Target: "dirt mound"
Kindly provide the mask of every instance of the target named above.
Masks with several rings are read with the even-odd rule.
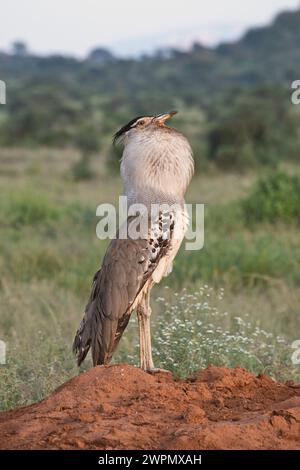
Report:
[[[168,373],[147,374],[137,368],[127,365],[98,366],[68,381],[42,402],[23,408],[0,414],[0,449],[7,449],[281,449],[300,449],[300,386],[291,383],[280,384],[265,376],[256,377],[241,368],[232,369],[211,367],[185,380],[176,380]]]

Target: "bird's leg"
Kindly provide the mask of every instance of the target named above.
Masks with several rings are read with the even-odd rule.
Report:
[[[154,367],[152,357],[151,342],[150,321],[151,309],[149,303],[149,296],[147,293],[142,299],[140,303],[137,308],[137,312],[139,328],[140,344],[140,366],[143,370],[147,371],[151,371]]]
[[[152,356],[151,338],[150,321],[151,314],[150,299],[150,289],[143,297],[141,302],[137,308],[137,313],[139,326],[140,340],[140,366],[144,371],[152,373],[161,372],[165,372],[170,373],[170,371],[154,367]]]
[[[144,315],[144,298],[141,303],[137,306],[137,313],[139,329],[140,355],[140,365],[141,369],[146,370],[145,351],[145,336]]]
[[[150,319],[152,311],[151,309],[150,302],[150,293],[149,290],[145,297],[144,301],[145,311],[144,321],[145,331],[145,357],[146,361],[147,371],[150,371],[154,369],[154,366],[152,357],[151,336]]]

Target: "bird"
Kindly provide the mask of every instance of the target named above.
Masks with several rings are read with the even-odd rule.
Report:
[[[151,315],[150,296],[153,285],[159,283],[163,277],[171,273],[174,259],[182,242],[188,227],[189,219],[184,200],[185,194],[194,172],[194,162],[192,149],[186,137],[176,129],[167,125],[167,121],[175,115],[177,110],[166,113],[135,117],[114,134],[114,143],[124,145],[120,168],[121,177],[123,181],[123,195],[127,197],[128,208],[138,205],[144,209],[126,219],[126,237],[120,236],[121,228],[109,245],[103,259],[102,265],[93,278],[91,293],[73,343],[73,350],[79,367],[90,349],[94,366],[109,364],[132,314],[135,310],[138,317],[140,369],[150,373],[161,369],[154,368],[151,343],[150,320]],[[137,226],[145,228],[136,236]]]

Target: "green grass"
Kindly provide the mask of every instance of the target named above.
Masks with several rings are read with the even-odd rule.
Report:
[[[271,280],[282,279],[296,285],[300,280],[300,256],[298,234],[296,228],[288,231],[278,226],[275,232],[265,225],[253,232],[245,229],[235,232],[226,232],[222,230],[207,228],[205,244],[203,250],[196,252],[186,252],[181,250],[175,264],[174,271],[175,277],[174,281],[179,288],[187,278],[192,283],[197,282],[200,277],[204,281],[220,285],[228,284],[233,288],[251,287],[254,283],[264,284]]]
[[[170,368],[176,375],[183,376],[196,369],[212,364],[233,366],[239,364],[256,373],[266,372],[278,379],[299,379],[300,368],[291,363],[291,343],[300,337],[300,295],[297,287],[300,281],[300,249],[299,228],[296,217],[252,220],[245,217],[244,201],[253,198],[257,177],[254,172],[242,175],[213,173],[195,177],[188,194],[189,201],[205,202],[205,244],[203,250],[194,252],[181,250],[175,262],[172,275],[155,288],[153,295],[153,321],[154,355],[157,366]],[[0,153],[0,181],[1,189],[0,212],[0,338],[7,343],[7,364],[0,366],[0,409],[7,409],[33,402],[42,398],[66,380],[78,373],[71,351],[71,344],[88,296],[93,275],[98,268],[108,242],[97,240],[95,232],[97,218],[95,214],[96,206],[103,201],[116,202],[120,187],[119,179],[104,172],[101,162],[94,162],[94,179],[74,181],[72,171],[75,159],[70,151],[56,152],[37,150],[31,153],[16,150]],[[133,315],[114,360],[138,364],[136,319]],[[298,172],[296,167],[289,167],[288,172]],[[89,359],[85,368],[92,364]]]
[[[39,400],[65,380],[76,374],[77,370],[71,353],[70,346],[78,313],[82,308],[81,303],[76,296],[65,289],[60,289],[50,281],[31,281],[31,283],[20,283],[13,286],[9,283],[3,286],[1,294],[1,304],[2,310],[0,331],[5,332],[5,338],[7,342],[7,364],[0,367],[1,384],[0,391],[0,398],[1,410]]]

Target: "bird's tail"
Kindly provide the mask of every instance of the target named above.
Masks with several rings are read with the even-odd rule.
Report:
[[[99,310],[96,307],[95,300],[91,300],[88,304],[85,311],[84,316],[77,331],[74,339],[72,348],[77,360],[78,367],[79,367],[86,357],[91,348],[92,353],[93,365],[95,366],[109,363],[112,357],[113,350],[110,344],[110,337],[115,335],[105,335],[105,325],[102,324],[96,312]],[[108,320],[108,325],[113,326],[115,323]]]
[[[89,308],[85,312],[84,316],[76,333],[73,343],[73,353],[76,355],[78,367],[83,362],[91,346],[92,336],[92,328],[91,317],[89,314]]]
[[[97,365],[108,364],[111,360],[113,353],[116,348],[120,338],[128,322],[130,314],[121,321],[107,316],[103,310],[98,288],[100,272],[99,270],[95,275],[93,282],[91,295],[85,310],[84,316],[76,333],[73,344],[73,353],[76,354],[78,367],[83,362],[90,349],[92,353],[93,365]]]

